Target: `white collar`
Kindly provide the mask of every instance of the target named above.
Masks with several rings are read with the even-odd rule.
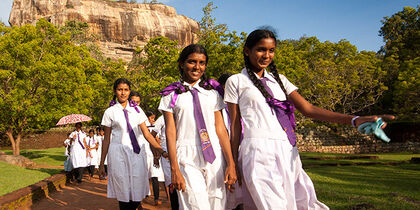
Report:
[[[126,105],[125,109],[129,112],[133,112],[133,109],[135,112],[134,107],[131,107],[129,103],[129,101],[127,101],[127,105]],[[123,110],[124,108],[119,102],[120,101],[116,100],[116,104],[114,105],[115,107],[120,109]]]
[[[270,74],[265,68],[264,70],[264,74],[263,72],[264,77],[268,79],[271,82],[276,83],[276,81],[271,72]],[[249,76],[246,68],[244,68],[241,73],[247,76],[248,78]],[[256,77],[256,78],[261,79],[258,74],[257,74],[254,72],[253,72]]]
[[[207,95],[207,91],[198,84],[202,81],[201,80],[200,78],[192,87],[191,84],[188,83],[184,81],[183,84],[184,85],[188,86],[190,89],[193,88],[197,89],[199,92],[205,95]]]

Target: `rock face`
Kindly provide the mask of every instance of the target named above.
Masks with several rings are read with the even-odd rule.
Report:
[[[175,8],[160,4],[147,4],[116,2],[108,0],[14,0],[12,9],[9,20],[10,25],[16,25],[33,24],[41,18],[45,18],[55,25],[64,25],[66,21],[73,20],[87,22],[92,33],[99,35],[101,49],[105,56],[117,59],[121,58],[125,61],[130,61],[134,50],[138,46],[144,46],[151,38],[159,36],[164,36],[176,41],[183,46],[196,42],[195,32],[199,31],[199,24],[195,21],[182,15],[177,15]]]

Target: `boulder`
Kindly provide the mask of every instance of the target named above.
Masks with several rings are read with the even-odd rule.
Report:
[[[99,45],[105,57],[110,57],[114,59],[121,59],[125,61],[130,61],[134,51],[138,46],[142,47],[152,38],[159,36],[164,36],[177,41],[182,47],[195,42],[197,38],[195,32],[199,31],[199,24],[195,21],[185,16],[177,14],[175,8],[161,4],[144,4],[136,3],[118,2],[107,0],[14,0],[9,20],[10,25],[15,25],[20,26],[26,24],[35,24],[37,20],[44,18],[56,25],[64,25],[66,21],[75,20],[88,23],[90,32],[98,35],[100,41]]]
[[[31,160],[23,156],[17,155],[0,155],[0,161],[3,161],[8,163],[14,165],[21,167],[33,167],[37,164]]]

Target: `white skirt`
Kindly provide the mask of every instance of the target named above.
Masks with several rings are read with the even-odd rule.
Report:
[[[110,144],[109,151],[107,156],[108,160],[108,174],[107,197],[110,198],[115,198],[119,201],[125,202],[134,201],[142,201],[149,193],[149,184],[147,174],[147,168],[145,152],[140,152],[140,154],[134,153],[131,147],[120,144]]]
[[[79,145],[73,145],[74,148],[72,149],[70,158],[74,169],[83,167],[87,167],[88,165],[88,161],[86,155],[86,150],[82,149]]]
[[[88,160],[88,165],[93,166],[98,166],[99,164],[99,162],[98,153],[96,149],[90,151],[91,157],[89,155]]]
[[[242,168],[243,180],[243,201],[245,209],[286,209],[290,210],[299,209],[330,209],[325,205],[317,200],[314,186],[310,178],[303,170],[297,147],[292,147],[288,140],[270,139],[256,139],[248,138],[242,140],[239,156]]]
[[[186,188],[185,192],[178,191],[180,209],[194,209],[201,210],[226,209],[226,190],[224,182],[224,160],[220,147],[214,150],[216,158],[212,164],[205,161],[201,150],[201,146],[185,145],[181,146],[177,145],[177,154],[179,166],[186,183]]]
[[[159,162],[159,167],[155,167],[154,164],[154,157],[152,152],[150,148],[150,144],[147,142],[144,146],[145,149],[147,154],[147,165],[149,173],[148,174],[149,178],[153,177],[157,177],[159,182],[164,182],[165,180],[163,171],[161,165],[162,165],[160,161]]]

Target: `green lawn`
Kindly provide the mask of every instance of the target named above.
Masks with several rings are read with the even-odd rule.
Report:
[[[64,161],[66,160],[66,156],[64,154],[65,148],[63,147],[59,147],[61,148],[38,149],[31,149],[23,150],[21,151],[21,155],[26,157],[32,160],[37,164],[43,165],[58,166],[63,166]],[[5,150],[6,154],[12,154],[12,150]]]
[[[8,164],[4,162],[0,161],[0,195],[2,195],[27,186],[38,182],[42,180],[55,174],[59,173],[64,169],[56,166],[63,166],[63,163],[66,158],[64,155],[64,147],[60,148],[54,148],[39,150],[22,150],[20,154],[31,159],[37,164],[39,168],[29,169],[23,168]],[[5,152],[8,154],[12,154],[12,152],[7,150],[3,152]]]
[[[366,163],[375,162],[379,163],[402,162],[407,162],[413,157],[420,157],[420,154],[415,154],[407,152],[401,153],[389,153],[367,154],[341,154],[321,153],[317,153],[302,152],[300,155],[305,168],[311,168],[316,166],[320,166],[324,167],[323,164],[349,164]],[[378,159],[335,159],[317,160],[309,159],[307,158],[330,157],[348,157],[351,156],[351,157],[358,156],[378,156]]]
[[[311,178],[314,183],[318,198],[332,209],[420,209],[420,164],[379,165],[365,166],[351,165],[353,166],[317,166],[317,164],[328,163],[353,162],[351,163],[364,162],[384,162],[407,161],[414,157],[419,157],[419,154],[403,153],[375,154],[369,154],[380,157],[376,160],[311,160],[305,159],[310,157],[349,156],[349,155],[326,154],[312,153],[301,153],[303,164],[307,166],[305,170]]]
[[[407,162],[413,157],[420,157],[420,154],[404,153],[368,154],[363,154],[364,156],[369,155],[380,157],[374,160],[366,159],[338,160],[334,159],[324,160],[313,160],[307,159],[313,157],[337,157],[354,156],[356,155],[338,154],[304,153],[300,153],[306,171],[314,183],[318,198],[332,209],[420,209],[420,164],[410,164],[406,163],[395,165],[380,165],[364,166],[360,165],[342,166],[322,166],[322,164],[329,163],[353,163],[380,162],[384,163],[389,162],[403,161]],[[64,153],[64,148],[53,148],[42,150],[23,150],[21,154],[31,159],[41,166],[46,166],[45,168],[33,169],[26,169],[10,165],[0,161],[0,195],[10,192],[37,182],[61,171],[57,166],[62,166],[65,159]]]
[[[0,161],[0,195],[2,195],[38,182],[46,178],[51,176],[52,170],[48,169],[27,169],[8,164],[4,162]]]

